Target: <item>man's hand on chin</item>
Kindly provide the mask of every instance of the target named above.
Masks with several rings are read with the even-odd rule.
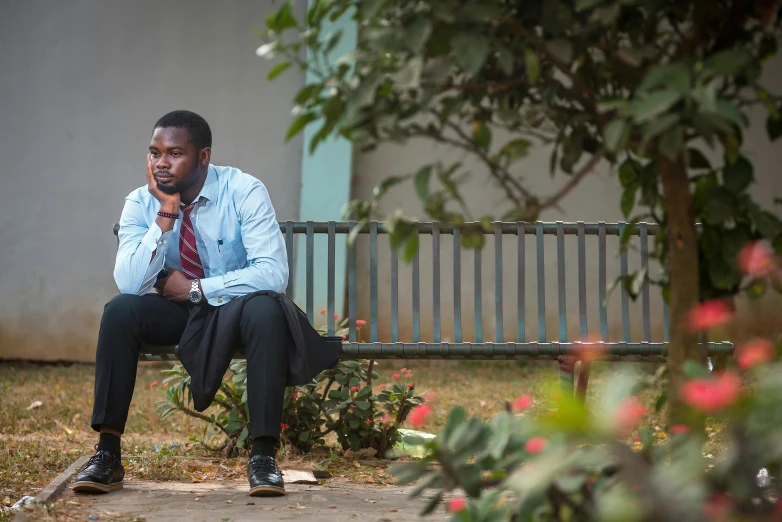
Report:
[[[162,278],[156,282],[155,286],[161,294],[171,301],[178,302],[182,302],[189,301],[189,293],[192,286],[192,281],[187,278],[182,272],[171,269],[168,276]]]

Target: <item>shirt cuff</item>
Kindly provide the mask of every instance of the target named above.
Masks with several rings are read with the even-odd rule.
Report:
[[[228,301],[228,299],[223,295],[225,291],[225,283],[222,276],[217,276],[206,278],[200,280],[201,287],[205,298],[206,298],[210,305],[218,306]]]
[[[159,251],[158,254],[163,254],[167,250],[173,231],[170,231],[163,233],[159,226],[154,221],[140,242],[152,252]]]

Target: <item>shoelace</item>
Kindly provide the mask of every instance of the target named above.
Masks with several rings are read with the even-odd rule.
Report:
[[[279,473],[279,470],[276,464],[276,462],[272,457],[264,456],[260,456],[260,458],[253,458],[251,461],[252,473],[260,472]]]
[[[91,457],[86,464],[83,469],[95,464],[99,464],[103,466],[110,467],[116,458],[108,452],[103,450],[97,444],[93,447],[96,449],[96,454]]]

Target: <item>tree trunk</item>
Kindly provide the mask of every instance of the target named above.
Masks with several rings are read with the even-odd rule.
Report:
[[[670,424],[687,423],[686,412],[678,392],[684,380],[683,368],[686,361],[691,360],[704,364],[706,359],[700,352],[696,334],[691,333],[686,322],[687,314],[699,302],[698,245],[689,179],[683,157],[672,161],[660,154],[659,163],[660,174],[662,181],[666,216],[668,249],[667,268],[669,276],[671,329],[668,358],[669,382],[668,400]]]

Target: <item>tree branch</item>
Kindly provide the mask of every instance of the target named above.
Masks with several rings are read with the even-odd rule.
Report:
[[[568,182],[555,193],[542,202],[539,208],[540,211],[557,206],[559,201],[563,198],[588,174],[592,171],[597,164],[605,155],[607,151],[605,148],[601,148],[577,173],[570,178]]]

